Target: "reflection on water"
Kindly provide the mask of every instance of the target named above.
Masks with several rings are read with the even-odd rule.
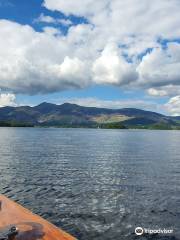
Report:
[[[155,239],[180,239],[180,147],[180,131],[167,131],[115,130],[69,129],[7,128],[0,128],[0,191],[40,215],[82,240],[112,240]],[[174,234],[169,237],[161,236],[152,236],[136,237],[133,230],[138,226],[155,229],[160,228],[174,229]]]

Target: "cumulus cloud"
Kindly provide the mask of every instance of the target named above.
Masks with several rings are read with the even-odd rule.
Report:
[[[9,106],[16,106],[16,101],[15,103],[16,98],[14,94],[8,93],[0,93],[0,107]]]
[[[73,25],[73,22],[69,19],[58,19],[57,22],[65,26],[68,26]]]
[[[115,37],[122,37],[121,41],[126,40],[122,38],[125,37],[132,36],[145,37],[147,41],[148,37],[153,39],[155,37],[161,35],[166,38],[178,36],[179,37],[180,30],[179,29],[179,0],[159,0],[158,2],[155,0],[143,0],[145,1],[137,0],[103,0],[99,1],[87,0],[86,1],[80,0],[67,0],[44,0],[44,6],[52,11],[57,10],[67,15],[73,14],[74,15],[86,17],[88,20],[96,26],[101,28],[102,32],[106,34],[108,38],[112,36]],[[173,11],[173,17],[171,16]],[[133,40],[136,41],[136,38]]]
[[[170,85],[166,85],[168,86],[164,86],[156,88],[151,88],[147,90],[147,93],[152,96],[156,97],[160,97],[171,96],[169,97],[180,95],[180,86]]]
[[[18,93],[26,93],[30,94],[45,93],[75,88],[81,88],[93,84],[110,84],[118,86],[135,87],[147,89],[150,95],[159,96],[167,96],[172,90],[163,89],[172,86],[171,89],[180,86],[180,44],[173,42],[176,39],[180,38],[180,20],[179,16],[180,8],[179,0],[150,0],[125,0],[103,0],[99,1],[87,0],[67,0],[44,0],[43,5],[50,10],[55,11],[59,11],[66,15],[66,19],[57,19],[47,15],[41,14],[38,20],[42,22],[47,23],[42,32],[38,32],[28,25],[22,25],[6,20],[0,20],[0,88]],[[87,23],[80,23],[74,26],[68,18],[72,14],[86,19]],[[58,23],[68,26],[66,35],[57,27],[49,27],[48,23],[54,23]],[[166,39],[170,42],[162,47],[161,40]]]
[[[119,75],[116,67],[118,66],[116,57],[116,64],[113,64],[110,59],[113,56],[113,51],[111,57],[109,54],[109,63],[103,55],[94,60],[93,70],[99,74],[95,76],[95,82],[110,82],[114,84],[120,83],[124,84],[128,80],[132,81],[137,78],[132,76],[132,72],[136,72],[139,76],[138,84],[148,87],[163,86],[171,84],[180,85],[180,77],[178,72],[180,59],[178,54],[180,46],[180,44],[173,43],[168,45],[167,49],[164,49],[158,41],[158,39],[174,39],[180,37],[180,31],[179,27],[180,21],[179,14],[180,6],[178,0],[169,1],[167,0],[152,1],[130,0],[124,1],[120,0],[109,0],[95,1],[89,0],[85,2],[81,0],[74,1],[72,0],[67,1],[49,0],[45,0],[44,4],[48,9],[61,11],[68,16],[71,14],[84,17],[88,19],[89,23],[93,25],[94,29],[90,32],[86,33],[87,38],[85,41],[87,46],[87,39],[90,42],[92,50],[95,48],[97,54],[97,49],[106,49],[109,42],[113,42],[122,49],[120,55],[116,55],[119,59],[120,68],[123,69],[125,74]],[[122,56],[122,52],[124,56],[128,56],[134,63],[134,69],[127,67],[126,59]],[[141,62],[137,60],[140,54],[145,55]],[[148,49],[153,49],[152,53],[144,53]],[[108,68],[113,70],[109,73]],[[101,77],[99,73],[103,73]],[[128,73],[130,77],[127,78]]]
[[[39,17],[33,21],[36,23],[43,23],[56,24],[60,24],[65,26],[69,26],[73,24],[71,20],[69,19],[62,19],[51,17],[53,16],[46,15],[42,13],[41,13]]]
[[[72,15],[82,16],[86,16],[90,17],[90,16],[95,14],[96,12],[100,12],[106,5],[109,1],[105,0],[95,2],[92,0],[85,0],[87,1],[79,0],[75,1],[71,0],[67,1],[63,0],[62,1],[56,0],[45,0],[44,2],[44,6],[49,9],[54,11],[55,10],[61,11],[67,15],[74,14]]]
[[[50,16],[46,15],[42,13],[41,13],[39,17],[38,18],[34,20],[34,22],[38,22],[49,23],[56,23],[56,19]]]
[[[108,44],[102,52],[100,57],[96,59],[93,65],[93,72],[94,76],[93,77],[94,81],[99,84],[105,84],[105,83],[109,84],[120,85],[127,84],[132,81],[134,81],[137,79],[138,75],[132,65],[132,64],[128,63],[120,54],[118,51],[118,47],[112,44]]]
[[[0,20],[0,27],[1,34],[0,43],[0,87],[4,90],[11,90],[17,93],[24,93],[31,94],[51,92],[58,91],[70,88],[82,88],[86,83],[86,79],[88,79],[88,74],[86,74],[86,69],[87,67],[82,60],[73,55],[73,50],[67,45],[65,40],[59,36],[54,36],[52,31],[47,31],[40,33],[36,32],[29,26],[23,26],[19,24],[4,20]]]
[[[169,100],[167,104],[165,104],[165,108],[171,115],[175,116],[179,116],[180,114],[180,95],[175,97],[174,97]]]
[[[152,88],[151,88],[147,90],[148,94],[155,97],[162,97],[167,96],[167,92],[164,90]]]
[[[151,86],[164,86],[172,84],[176,85],[180,85],[180,71],[179,73],[180,65],[180,44],[174,43],[170,43],[172,44],[168,44],[167,49],[163,50],[162,48],[157,48],[155,49],[150,53],[143,57],[142,61],[141,62],[137,68],[137,70],[139,73],[140,77],[139,82],[144,85]]]
[[[88,85],[86,85],[86,81],[87,75],[85,79],[84,77],[88,70],[86,70],[86,66],[87,67],[84,62],[83,62],[77,58],[73,58],[65,57],[64,61],[63,62],[60,66],[54,66],[55,74],[56,75],[63,79],[64,79],[64,81],[70,84],[72,84],[72,79],[74,79],[74,81],[73,85],[79,87],[84,87]],[[88,81],[87,82],[88,84]]]

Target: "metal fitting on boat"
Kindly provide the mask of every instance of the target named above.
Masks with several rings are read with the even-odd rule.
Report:
[[[0,233],[0,240],[14,240],[16,235],[18,234],[18,228],[15,226],[13,226],[9,229],[1,230]]]

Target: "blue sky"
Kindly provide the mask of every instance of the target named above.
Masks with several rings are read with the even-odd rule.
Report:
[[[81,17],[77,17],[72,15],[68,17],[67,17],[61,12],[57,11],[53,11],[53,12],[44,7],[43,6],[43,0],[31,0],[27,1],[21,0],[0,0],[0,18],[2,19],[6,19],[17,22],[21,24],[28,24],[38,31],[42,31],[42,27],[46,26],[47,24],[43,23],[39,22],[40,23],[35,23],[34,20],[39,17],[42,13],[46,15],[51,16],[55,18],[67,19],[71,19],[75,25],[78,24],[85,22],[86,24],[87,20],[85,18]],[[66,33],[67,29],[66,27],[62,26],[60,26],[62,30]],[[52,24],[48,24],[49,25],[54,25]]]
[[[180,61],[180,36],[179,27],[180,21],[179,12],[180,8],[179,2],[175,0],[171,2],[164,0],[155,4],[155,0],[150,3],[146,0],[143,3],[139,0],[135,2],[131,0],[123,1],[111,0],[101,0],[98,4],[91,0],[84,2],[80,0],[75,1],[55,0],[0,0],[0,28],[2,39],[0,43],[0,66],[0,106],[9,105],[35,105],[44,101],[60,103],[68,101],[84,105],[91,105],[107,107],[135,107],[175,115],[180,114],[179,100],[180,90],[180,75],[179,71]],[[171,11],[175,11],[172,17]],[[7,53],[3,49],[8,49]]]

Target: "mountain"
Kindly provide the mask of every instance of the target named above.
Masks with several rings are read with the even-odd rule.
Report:
[[[154,112],[147,111],[133,108],[113,109],[100,108],[92,107],[85,107],[74,104],[66,103],[59,105],[44,102],[37,106],[33,107],[28,106],[12,107],[6,107],[0,108],[0,126],[47,126],[70,127],[83,127],[116,128],[141,128],[180,129],[180,117],[171,117],[167,116]]]

